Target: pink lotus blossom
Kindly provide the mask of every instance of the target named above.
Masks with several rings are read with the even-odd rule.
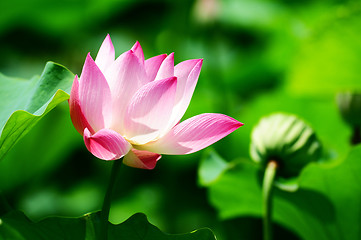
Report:
[[[198,115],[179,123],[189,104],[199,76],[203,59],[196,59],[184,61],[174,67],[174,54],[163,54],[144,60],[143,50],[137,41],[132,48],[115,59],[114,47],[108,34],[101,46],[95,61],[88,53],[82,72],[81,77],[75,76],[69,101],[71,119],[78,132],[83,135],[84,141],[87,148],[94,156],[104,160],[115,160],[124,157],[124,163],[129,166],[138,168],[153,169],[162,154],[188,154],[203,149],[231,133],[243,124],[228,116],[220,114],[208,113]]]

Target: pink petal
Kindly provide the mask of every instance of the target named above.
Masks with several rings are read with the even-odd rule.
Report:
[[[150,58],[145,61],[145,69],[148,77],[150,81],[152,81],[154,80],[161,65],[163,61],[167,56],[166,54],[161,54],[163,55],[160,55]]]
[[[84,133],[84,141],[87,148],[92,154],[98,158],[105,160],[115,160],[120,158],[127,154],[131,148],[131,145],[118,133],[112,130],[108,129],[102,129],[93,135],[90,132],[86,127]]]
[[[79,85],[78,76],[76,75],[74,80],[73,83],[70,95],[69,102],[69,107],[71,119],[74,126],[78,132],[82,135],[85,128],[89,128],[90,132],[95,132],[89,124],[84,115],[80,106],[79,93]]]
[[[149,81],[146,75],[144,65],[139,62],[138,58],[131,49],[118,57],[106,73],[106,77],[108,81],[111,90],[112,98],[112,108],[113,120],[110,128],[115,130],[123,135],[124,127],[124,118],[125,112],[130,100],[134,94],[138,89],[144,85],[149,82]]]
[[[153,140],[159,136],[160,130],[167,126],[173,109],[176,90],[177,82],[176,76],[165,79],[151,82],[144,86],[135,93],[128,107],[125,122],[125,136],[134,144],[143,144]]]
[[[168,78],[174,76],[174,53],[172,53],[166,57],[162,63],[156,76],[155,80],[158,80]]]
[[[104,76],[98,67],[89,54],[88,53],[82,72],[79,83],[79,98],[80,106],[82,110],[85,117],[92,128],[96,131],[105,127],[106,123],[110,122],[111,118],[111,113],[110,109],[111,105],[111,99],[110,90],[107,82]]]
[[[131,49],[138,58],[141,63],[144,64],[144,55],[143,51],[139,42],[137,41],[133,46]]]
[[[109,66],[114,62],[115,56],[114,46],[113,45],[110,37],[109,34],[108,34],[102,44],[98,52],[95,62],[98,66],[100,70],[104,73]]]
[[[210,145],[226,136],[243,125],[243,124],[228,116],[220,114],[210,113],[198,115],[186,120],[172,128],[170,132],[159,140],[142,146],[142,149],[162,154],[189,154],[200,150]]]
[[[175,106],[173,111],[171,127],[178,123],[183,116],[187,109],[191,100],[201,70],[203,59],[196,59],[184,61],[175,66],[175,75],[178,79],[177,84],[177,90],[176,95]]]
[[[124,158],[123,163],[131,167],[146,169],[150,169],[149,170],[154,168],[157,162],[161,157],[161,155],[154,153],[146,151],[142,151],[132,148]]]

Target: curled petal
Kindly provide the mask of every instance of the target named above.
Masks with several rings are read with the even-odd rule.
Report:
[[[124,158],[123,163],[131,167],[146,169],[153,169],[156,165],[157,161],[161,158],[161,155],[154,153],[146,151],[142,151],[132,148]]]
[[[158,80],[168,78],[174,76],[174,53],[172,53],[166,57],[162,63],[160,67],[156,76],[155,80]]]
[[[79,83],[79,98],[80,106],[82,110],[85,117],[92,128],[97,131],[105,127],[107,123],[111,121],[111,100],[110,89],[108,84],[104,76],[94,61],[88,53],[82,72]]]
[[[114,62],[115,56],[114,46],[113,45],[110,37],[109,34],[108,34],[102,44],[98,52],[95,62],[101,71],[104,73],[109,66]]]
[[[74,126],[78,132],[82,135],[83,135],[84,129],[88,128],[90,132],[94,133],[94,131],[86,119],[84,115],[80,106],[79,93],[79,85],[78,76],[76,75],[74,80],[73,83],[70,95],[69,102],[69,107],[71,119]]]
[[[166,54],[161,54],[163,55],[160,55],[150,58],[145,61],[145,68],[149,81],[153,81],[154,80],[161,65],[163,61],[167,56]]]
[[[125,137],[135,144],[143,144],[153,140],[159,136],[161,130],[168,125],[174,104],[175,95],[177,84],[177,78],[175,77],[165,79],[151,82],[139,89],[133,97],[128,107],[125,122]]]
[[[137,41],[133,46],[131,49],[138,58],[141,63],[144,64],[144,55],[143,51],[139,42]]]
[[[160,139],[142,146],[142,149],[162,154],[169,154],[173,155],[182,154],[189,154],[200,150],[210,145],[226,136],[243,125],[243,124],[228,116],[221,114],[207,113],[195,116],[182,122],[171,129],[170,132]]]
[[[105,160],[115,160],[120,158],[127,154],[131,148],[131,144],[130,144],[118,133],[112,130],[108,129],[102,129],[93,135],[90,132],[86,127],[84,130],[84,141],[87,148],[92,154],[98,158]]]

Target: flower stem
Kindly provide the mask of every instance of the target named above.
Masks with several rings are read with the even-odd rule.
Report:
[[[122,163],[122,159],[118,159],[113,161],[112,169],[108,187],[104,198],[102,209],[100,216],[101,220],[100,225],[100,235],[101,235],[99,239],[107,240],[108,238],[108,223],[110,208],[112,195],[113,195],[115,183],[119,172],[120,167]]]
[[[278,166],[277,162],[273,160],[272,160],[270,161],[269,161],[265,171],[263,182],[263,207],[264,211],[263,222],[263,239],[266,240],[272,240],[273,233],[272,230],[272,196],[274,181],[276,175],[276,171]]]

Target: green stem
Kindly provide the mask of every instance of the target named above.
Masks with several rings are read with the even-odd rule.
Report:
[[[111,201],[112,196],[114,191],[114,187],[119,171],[120,167],[122,163],[122,159],[118,159],[113,161],[113,165],[112,167],[111,174],[108,187],[104,198],[102,209],[100,217],[101,217],[100,228],[100,233],[101,235],[99,239],[106,240],[108,239],[108,222],[110,209]]]
[[[263,223],[263,239],[266,240],[272,240],[273,233],[272,230],[272,193],[277,167],[278,166],[276,161],[272,160],[270,161],[269,161],[265,171],[263,182],[263,206],[264,210]]]

